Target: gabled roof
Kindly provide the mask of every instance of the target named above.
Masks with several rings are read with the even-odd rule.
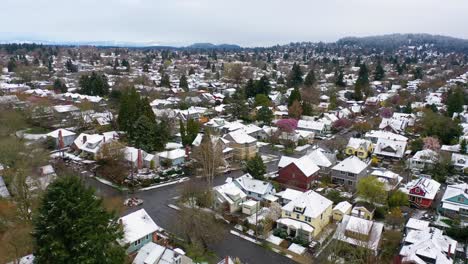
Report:
[[[119,219],[122,223],[124,227],[124,234],[123,243],[131,243],[147,235],[159,230],[162,230],[162,228],[158,226],[148,214],[144,208],[124,216]]]
[[[355,174],[359,174],[360,173],[368,167],[368,164],[357,157],[355,156],[350,156],[336,165],[332,168],[334,170],[346,172],[350,172]]]
[[[271,183],[264,181],[255,179],[248,173],[244,175],[235,179],[234,181],[245,191],[249,191],[255,193],[263,195],[266,195],[272,188],[273,187]]]
[[[303,192],[296,190],[288,188],[283,191],[276,194],[278,196],[285,200],[287,200],[291,201],[295,199],[300,196]]]
[[[422,177],[418,179],[416,179],[408,183],[400,189],[402,191],[406,193],[406,194],[410,194],[411,189],[419,188],[424,192],[424,196],[412,194],[411,195],[420,197],[432,200],[434,199],[441,185],[440,183],[434,180],[427,178]]]
[[[313,219],[319,217],[328,207],[332,206],[333,202],[321,195],[312,190],[310,190],[300,195],[295,199],[285,205],[282,209],[286,211],[293,212],[295,208],[299,207],[300,208],[304,208],[303,215],[313,218]]]
[[[325,167],[327,168],[331,166],[336,163],[336,157],[334,154],[327,152],[321,148],[314,149],[311,153],[307,154],[311,160],[313,160],[314,163],[320,167]]]
[[[407,142],[403,141],[398,141],[389,139],[379,138],[376,144],[375,145],[374,154],[392,157],[399,158],[403,157],[406,148]]]
[[[305,155],[298,159],[297,158],[289,157],[281,158],[278,167],[283,168],[289,166],[290,164],[294,164],[306,177],[308,177],[314,174],[318,171],[320,170],[320,169],[308,155]]]
[[[338,211],[344,213],[345,213],[351,209],[352,207],[352,205],[347,201],[343,201],[339,203],[333,208],[333,211]]]
[[[62,137],[71,136],[71,135],[75,135],[76,133],[73,132],[65,129],[58,129],[56,130],[55,130],[46,134],[46,135],[50,137],[57,138],[59,137],[59,131],[61,131],[62,135]]]
[[[237,130],[226,134],[233,140],[237,143],[240,144],[247,144],[256,142],[257,140],[246,133],[245,131],[241,130]]]

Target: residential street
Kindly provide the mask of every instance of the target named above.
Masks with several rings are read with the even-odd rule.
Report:
[[[143,206],[128,209],[126,213],[138,210],[143,207],[157,224],[170,232],[175,232],[174,220],[177,216],[177,211],[167,206],[169,204],[174,203],[177,196],[179,196],[181,185],[176,184],[137,193],[135,196],[144,200]],[[226,232],[227,235],[219,242],[209,248],[214,251],[220,259],[227,255],[240,258],[245,263],[251,264],[260,263],[295,263],[291,259],[233,235]],[[100,195],[109,197],[116,196],[127,196],[127,194],[122,194],[113,188],[102,183],[93,178],[83,176],[83,178],[88,185],[93,186]],[[242,171],[235,171],[230,174],[220,176],[215,179],[214,184],[217,185],[224,183],[227,177],[238,177],[242,175]],[[276,165],[275,161],[271,163]]]

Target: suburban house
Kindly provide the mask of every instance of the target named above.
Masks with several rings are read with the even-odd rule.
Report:
[[[447,186],[444,194],[441,200],[438,210],[442,215],[454,218],[468,219],[468,183],[461,183],[463,184],[449,185]]]
[[[369,164],[363,161],[355,156],[350,156],[333,167],[331,173],[332,177],[332,181],[336,184],[340,184],[352,189],[355,189],[358,181],[362,178],[367,176],[367,171]]]
[[[161,152],[156,155],[159,157],[159,164],[170,167],[171,166],[177,166],[182,165],[185,161],[186,151],[183,149],[177,148],[179,149],[174,149]]]
[[[332,211],[333,213],[333,220],[336,221],[340,221],[343,219],[344,215],[349,215],[351,214],[352,206],[349,202],[345,201],[342,201],[335,206]]]
[[[308,241],[311,241],[314,236],[315,238],[330,221],[332,216],[332,201],[311,190],[302,194],[292,201],[282,207],[282,211],[281,218],[277,220],[278,227],[286,230],[289,236],[294,237],[299,237]]]
[[[422,230],[412,230],[403,238],[403,245],[399,253],[402,263],[445,263],[450,264],[455,262],[453,258],[455,254],[457,245],[457,241],[443,234],[442,230],[433,227],[429,227]]]
[[[228,141],[228,146],[232,148],[234,153],[234,159],[241,160],[250,159],[254,157],[257,153],[257,139],[250,136],[243,130],[240,129],[226,134],[224,138]]]
[[[72,145],[76,137],[76,133],[73,132],[65,129],[57,129],[47,134],[46,133],[47,137],[53,138],[55,145],[55,147],[59,149],[70,146]]]
[[[194,262],[190,258],[184,255],[180,249],[171,249],[160,245],[153,242],[150,242],[141,247],[132,263],[133,264],[191,264]]]
[[[124,235],[123,239],[119,243],[123,246],[125,246],[128,254],[133,254],[141,248],[148,243],[157,241],[158,237],[157,232],[163,229],[157,225],[147,213],[144,208],[124,216],[119,219],[119,223],[123,226]]]
[[[352,208],[351,214],[352,216],[368,220],[372,220],[374,215],[375,209],[375,207],[369,204],[359,203]]]
[[[320,176],[329,176],[331,172],[331,168],[336,164],[336,153],[333,153],[325,150],[321,148],[317,148],[308,154],[307,154],[312,161],[320,168],[319,173]]]
[[[249,173],[237,178],[233,182],[245,193],[246,193],[249,198],[256,200],[263,200],[265,196],[274,194],[275,190],[272,184],[268,182],[260,180],[254,179]]]
[[[369,140],[357,138],[350,138],[345,150],[346,155],[354,155],[362,159],[365,159],[369,157],[373,150],[373,145],[371,141]]]
[[[374,147],[374,154],[380,157],[385,158],[399,159],[403,158],[406,149],[407,143],[406,141],[400,141],[389,139],[379,138],[376,143]]]
[[[306,155],[298,159],[289,157],[282,157],[278,166],[281,167],[278,172],[279,175],[274,180],[285,186],[297,188],[303,190],[307,190],[311,188],[313,181],[318,180],[318,173],[320,169],[308,155]]]
[[[414,218],[410,218],[406,224],[405,227],[405,233],[407,234],[411,231],[416,230],[421,231],[419,230],[424,230],[428,228],[429,228],[430,222],[428,221],[418,219]]]
[[[219,186],[213,187],[214,193],[214,208],[223,210],[232,213],[240,210],[243,202],[247,201],[247,195],[229,178],[225,184]]]
[[[279,199],[278,201],[281,205],[285,205],[294,200],[302,194],[304,192],[289,188],[287,188],[283,191],[279,192],[275,194]]]
[[[331,125],[326,123],[326,122],[317,121],[303,120],[299,120],[297,124],[297,129],[299,130],[303,130],[307,131],[314,132],[316,136],[324,136],[330,133],[331,129]]]
[[[385,184],[385,190],[388,192],[397,189],[403,179],[400,175],[389,170],[382,168],[375,168],[371,171],[370,176],[374,176],[378,178],[377,179]]]
[[[371,251],[376,255],[377,255],[381,240],[384,224],[382,223],[372,221],[348,215],[344,215],[343,219],[341,223],[339,223],[333,238],[342,242],[355,246],[365,248]]]
[[[377,143],[379,139],[386,139],[396,141],[402,141],[407,142],[408,140],[408,138],[404,136],[390,132],[386,131],[378,130],[373,130],[368,132],[367,132],[364,137],[367,139],[369,139],[372,143],[376,144]]]
[[[421,150],[415,153],[413,157],[409,159],[409,166],[411,170],[416,171],[421,171],[426,170],[432,168],[434,164],[438,161],[439,157],[438,153],[433,150],[429,149],[424,149],[426,150]]]
[[[114,140],[118,140],[118,134],[114,131],[109,132],[105,132],[101,134],[87,134],[83,133],[78,136],[74,141],[71,147],[82,152],[83,155],[89,156],[94,159],[96,158],[99,151],[104,144]]]
[[[451,157],[451,162],[456,169],[458,170],[463,171],[468,167],[468,155],[453,153]]]
[[[132,147],[125,147],[124,150],[124,158],[134,166],[134,167],[139,169],[144,168],[150,168],[152,163],[154,169],[155,168],[159,166],[159,156],[155,155],[149,154],[143,150]]]
[[[400,134],[404,133],[404,132],[408,125],[408,123],[406,120],[402,119],[386,118],[382,118],[382,120],[379,126],[379,129],[386,131],[395,133]]]
[[[427,178],[422,177],[412,181],[408,183],[404,186],[399,189],[409,195],[410,204],[418,208],[428,208],[431,206],[434,199],[439,189],[441,184],[434,180]]]

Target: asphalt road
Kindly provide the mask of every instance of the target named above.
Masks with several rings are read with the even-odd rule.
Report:
[[[143,205],[133,208],[129,208],[125,214],[144,208],[158,225],[170,232],[175,232],[174,220],[177,216],[177,211],[169,207],[168,204],[173,204],[180,193],[181,185],[176,184],[146,191],[137,192],[135,196],[144,200]],[[264,263],[296,263],[288,258],[231,234],[227,232],[227,234],[222,240],[209,248],[218,256],[220,260],[226,256],[239,257],[243,263],[249,264]],[[108,197],[119,196],[126,198],[127,194],[121,193],[113,188],[102,183],[93,178],[83,176],[87,185],[94,186],[99,195]],[[242,175],[242,171],[234,171],[232,173],[215,178],[214,183],[215,186],[224,183],[227,177],[238,177]],[[268,164],[269,170],[275,167],[277,162],[270,162],[273,164]]]

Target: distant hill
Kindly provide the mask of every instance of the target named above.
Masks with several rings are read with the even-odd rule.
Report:
[[[418,46],[427,44],[431,45],[431,44],[442,51],[455,51],[468,53],[468,40],[440,35],[422,34],[389,34],[391,35],[386,35],[362,37],[348,37],[342,38],[337,41],[337,45],[356,45],[368,48],[375,48],[385,50],[393,50],[403,46]]]
[[[196,49],[225,49],[232,50],[241,49],[243,48],[238,45],[232,44],[221,44],[217,45],[210,43],[195,43],[187,47],[187,48]]]

